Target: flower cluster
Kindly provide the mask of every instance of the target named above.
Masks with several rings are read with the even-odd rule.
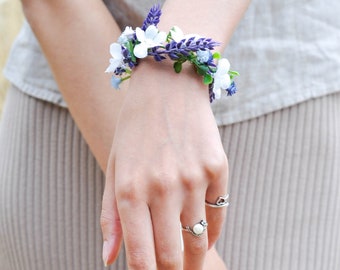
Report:
[[[147,17],[144,21],[142,27],[137,27],[135,30],[127,26],[119,38],[117,42],[110,45],[110,53],[111,55],[110,64],[105,72],[109,72],[114,73],[111,82],[114,88],[118,89],[121,82],[130,78],[133,68],[137,66],[139,60],[148,56],[152,57],[158,62],[168,58],[174,61],[173,67],[176,73],[180,73],[182,69],[182,65],[187,61],[194,65],[199,75],[203,77],[203,83],[209,86],[210,101],[221,98],[222,89],[229,95],[233,95],[236,91],[236,86],[233,80],[238,74],[238,72],[230,70],[230,63],[226,58],[222,58],[218,52],[212,52],[219,43],[209,38],[201,37],[195,34],[185,35],[179,27],[173,27],[168,34],[159,30],[157,26],[160,20],[161,10],[159,5],[156,5],[151,8]]]

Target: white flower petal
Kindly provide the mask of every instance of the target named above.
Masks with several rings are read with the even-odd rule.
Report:
[[[216,89],[214,87],[213,91],[215,95],[215,99],[220,99],[221,97],[221,89],[220,88]]]
[[[110,58],[110,64],[108,68],[107,68],[105,72],[107,73],[112,72],[114,72],[118,66],[119,66],[121,62],[116,60],[117,59]]]
[[[146,39],[148,39],[153,40],[157,35],[159,31],[156,26],[152,25],[150,25],[150,27],[149,25],[145,31],[145,35]]]
[[[116,68],[112,65],[109,65],[105,71],[105,73],[109,73],[114,72]]]
[[[110,53],[113,58],[118,60],[119,58],[119,60],[123,58],[121,45],[117,43],[112,43],[110,46]]]
[[[141,28],[137,27],[136,30],[136,36],[138,40],[138,41],[143,42],[145,41],[146,37],[145,38],[145,33]]]
[[[227,73],[229,71],[230,67],[230,63],[227,58],[223,58],[219,60],[216,73]]]
[[[166,33],[161,31],[161,32],[158,33],[154,39],[154,42],[159,45],[160,45],[166,41],[167,35]]]
[[[122,35],[127,36],[133,35],[134,33],[133,29],[131,28],[133,27],[127,26],[126,26],[124,31],[123,31]]]
[[[139,58],[145,58],[147,55],[148,46],[144,43],[139,43],[141,44],[136,45],[133,52],[136,57]]]
[[[175,26],[170,31],[172,39],[176,42],[180,42],[184,37],[184,33],[183,32],[179,27]]]
[[[226,73],[220,83],[220,85],[222,89],[227,89],[230,85],[231,83],[230,76],[227,74]]]

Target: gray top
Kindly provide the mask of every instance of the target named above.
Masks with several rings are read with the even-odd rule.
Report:
[[[230,60],[233,69],[237,70],[242,74],[236,81],[238,85],[239,92],[232,97],[224,98],[213,104],[213,108],[218,124],[229,124],[245,120],[287,107],[309,99],[340,91],[340,0],[331,0],[326,3],[321,0],[303,0],[295,1],[289,0],[277,1],[254,0],[236,31],[224,55]],[[5,76],[14,84],[27,94],[65,107],[67,106],[60,93],[37,41],[26,21],[14,44],[7,64],[4,71]],[[133,5],[134,0],[121,0],[112,2],[107,0],[108,7],[115,11],[114,15],[119,21],[121,26],[128,24],[136,25],[146,14],[149,8],[155,1],[149,0],[139,1],[139,5]],[[227,17],[228,11],[225,11]]]

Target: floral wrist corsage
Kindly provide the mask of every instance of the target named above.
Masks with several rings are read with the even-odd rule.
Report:
[[[182,64],[187,61],[194,65],[198,74],[203,77],[203,83],[209,86],[210,102],[221,97],[221,90],[225,90],[227,95],[233,95],[236,91],[236,86],[233,80],[240,73],[230,70],[230,63],[226,58],[222,58],[218,52],[212,52],[219,43],[214,41],[210,38],[205,38],[195,34],[188,35],[184,35],[181,29],[175,26],[167,33],[158,30],[157,26],[160,20],[161,10],[159,5],[156,5],[151,8],[147,17],[144,21],[142,27],[137,27],[135,30],[127,26],[119,38],[117,42],[110,45],[110,53],[112,57],[109,66],[105,72],[110,72],[114,73],[111,80],[112,86],[118,89],[121,82],[130,78],[133,68],[137,66],[139,60],[148,56],[152,56],[156,62],[160,62],[165,59],[170,59],[174,61],[173,67],[176,73],[180,73],[182,69]]]

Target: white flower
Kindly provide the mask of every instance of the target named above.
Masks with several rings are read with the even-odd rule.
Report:
[[[123,57],[121,45],[117,43],[112,43],[110,46],[110,53],[112,57],[111,59],[110,57],[110,64],[108,68],[106,69],[105,73],[113,72],[119,67],[123,65],[124,55]]]
[[[134,31],[131,26],[126,26],[125,30],[122,33],[118,39],[118,43],[122,45],[129,41],[133,36],[135,32]]]
[[[176,42],[178,43],[184,39],[188,39],[192,37],[196,37],[194,38],[196,39],[200,38],[200,36],[196,34],[192,34],[184,35],[183,31],[178,27],[176,26],[174,26],[170,31],[172,39]]]
[[[214,84],[213,91],[215,95],[215,98],[218,99],[221,97],[221,89],[226,89],[230,86],[231,82],[230,77],[228,73],[230,68],[230,64],[228,60],[225,58],[221,58],[218,63],[216,72],[214,75]]]
[[[134,55],[138,58],[145,58],[147,55],[149,47],[150,48],[157,47],[155,46],[160,46],[165,42],[166,38],[166,33],[164,32],[160,32],[154,25],[150,25],[144,32],[141,28],[137,27],[136,30],[136,36],[140,44],[137,44],[134,49]]]

